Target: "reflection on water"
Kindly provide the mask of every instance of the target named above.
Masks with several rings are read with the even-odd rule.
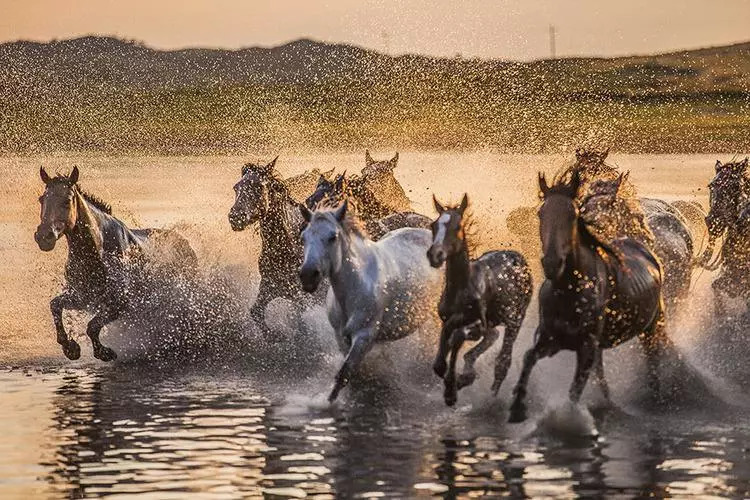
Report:
[[[518,430],[502,423],[506,415],[501,408],[464,411],[446,410],[430,402],[375,402],[367,392],[338,409],[312,405],[299,411],[286,412],[283,388],[257,385],[250,376],[219,374],[178,374],[116,366],[98,369],[12,370],[0,371],[0,424],[5,432],[0,444],[0,497],[82,498],[141,493],[157,498],[238,498],[271,496],[299,498],[365,498],[419,496],[466,498],[490,494],[535,497],[621,496],[632,497],[679,495],[746,496],[750,491],[750,467],[745,446],[750,420],[741,416],[725,416],[725,426],[708,425],[698,417],[633,417],[621,412],[597,414],[598,438],[561,438],[538,432],[513,434]]]

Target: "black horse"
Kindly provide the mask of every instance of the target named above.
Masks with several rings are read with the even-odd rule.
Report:
[[[459,206],[445,207],[433,197],[434,205],[439,217],[432,224],[433,242],[427,253],[430,264],[436,269],[446,262],[446,280],[438,308],[439,314],[443,322],[439,350],[434,365],[434,370],[445,382],[444,400],[449,407],[455,404],[458,390],[473,383],[476,377],[474,365],[479,356],[492,346],[500,336],[497,327],[505,326],[503,344],[495,363],[495,377],[492,390],[497,393],[510,367],[513,347],[531,299],[533,286],[531,272],[524,257],[516,251],[490,251],[475,259],[470,259],[470,245],[467,234],[472,222],[466,211],[468,204],[468,198],[465,194]],[[457,354],[465,340],[480,341],[464,355],[464,372],[456,379],[455,371]],[[450,353],[449,367],[445,361]]]
[[[710,211],[706,218],[709,234],[709,244],[701,260],[703,266],[712,270],[720,267],[719,277],[711,284],[714,291],[716,315],[724,316],[725,312],[723,295],[733,298],[740,297],[750,301],[750,173],[748,169],[748,157],[742,161],[723,164],[717,160],[715,168],[716,175],[709,185],[710,193]],[[712,262],[715,244],[724,235],[724,240],[716,261]]]
[[[85,310],[95,314],[87,326],[87,333],[92,343],[94,357],[103,361],[113,361],[117,353],[101,343],[99,336],[104,326],[118,319],[128,307],[129,264],[138,264],[143,257],[145,245],[158,239],[167,244],[175,265],[189,271],[197,269],[197,257],[186,240],[172,231],[153,229],[130,229],[121,221],[112,215],[111,207],[99,199],[85,192],[78,186],[79,170],[75,166],[70,175],[50,177],[44,169],[39,170],[46,189],[39,199],[41,206],[41,220],[34,236],[41,251],[53,251],[59,238],[65,235],[68,245],[68,256],[65,268],[65,283],[63,292],[49,302],[57,334],[57,340],[67,358],[74,360],[80,358],[80,345],[66,334],[63,322],[63,310]]]
[[[609,245],[599,241],[587,228],[580,217],[575,200],[581,183],[578,172],[574,170],[569,181],[560,179],[550,188],[543,175],[539,174],[539,186],[543,201],[539,212],[545,280],[539,292],[540,322],[536,332],[534,345],[525,355],[521,374],[515,389],[510,414],[510,422],[520,422],[526,419],[525,399],[531,370],[539,359],[553,355],[563,349],[576,351],[577,367],[569,395],[574,403],[579,400],[592,369],[596,370],[603,393],[609,400],[609,392],[604,376],[602,350],[614,347],[636,336],[644,342],[649,362],[649,385],[653,393],[658,393],[658,364],[662,348],[667,342],[663,332],[662,272],[658,259],[640,242],[627,238],[617,239]]]
[[[285,182],[273,172],[278,157],[266,165],[246,164],[241,170],[242,178],[234,185],[235,201],[228,215],[230,226],[235,231],[241,231],[250,225],[258,223],[261,240],[261,251],[258,263],[259,272],[261,278],[257,298],[251,309],[251,315],[259,324],[263,324],[266,306],[274,299],[280,297],[295,301],[306,300],[307,296],[303,292],[296,274],[302,262],[302,245],[300,233],[304,223],[298,204],[292,197]]]

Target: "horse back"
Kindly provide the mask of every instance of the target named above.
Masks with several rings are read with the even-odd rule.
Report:
[[[613,256],[608,259],[608,278],[615,283],[607,307],[609,311],[602,347],[611,347],[641,333],[650,327],[659,318],[662,311],[662,287],[663,277],[661,265],[657,257],[643,244],[633,239],[624,238],[616,240],[612,243]]]

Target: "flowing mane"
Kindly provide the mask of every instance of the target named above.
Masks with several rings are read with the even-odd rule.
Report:
[[[318,209],[314,212],[316,216],[319,215],[334,221],[344,229],[349,234],[354,234],[362,238],[369,239],[369,235],[363,226],[360,220],[352,210],[347,210],[345,217],[342,221],[338,221],[334,214],[336,207],[332,207],[330,208],[327,207]]]
[[[478,228],[475,217],[470,205],[464,212],[461,218],[461,224],[463,232],[463,240],[466,246],[469,258],[470,259],[475,259],[479,245]],[[459,204],[445,206],[446,211],[459,211]]]
[[[58,174],[50,180],[53,182],[63,184],[69,187],[76,189],[86,201],[99,210],[109,215],[112,215],[112,210],[111,206],[100,198],[90,193],[85,191],[77,184],[73,185],[70,181],[69,176]]]

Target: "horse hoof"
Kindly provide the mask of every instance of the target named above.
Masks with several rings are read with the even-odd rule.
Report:
[[[473,384],[476,378],[476,373],[463,373],[459,375],[457,381],[457,385],[458,389],[460,389]]]
[[[441,378],[443,378],[447,370],[447,365],[444,360],[439,360],[441,361],[436,361],[433,365],[433,370],[436,375]]]
[[[107,347],[102,347],[94,353],[95,357],[100,360],[106,362],[114,361],[117,357],[116,353],[111,349]]]
[[[457,397],[454,395],[448,396],[450,395],[445,395],[444,398],[445,404],[449,407],[454,407],[457,401]]]
[[[509,416],[508,423],[519,423],[524,422],[527,418],[526,411],[525,407],[521,406],[517,406],[512,408]]]
[[[80,347],[78,343],[74,341],[70,341],[70,342],[63,346],[63,351],[66,357],[70,360],[76,360],[80,358]]]

